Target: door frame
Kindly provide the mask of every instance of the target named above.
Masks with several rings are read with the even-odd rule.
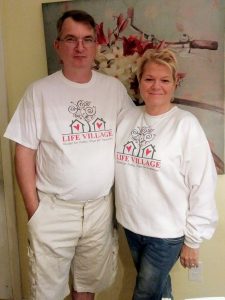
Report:
[[[21,291],[21,278],[20,271],[19,254],[18,241],[16,221],[16,212],[14,192],[13,181],[13,176],[12,161],[10,143],[8,140],[2,137],[4,130],[8,122],[8,108],[7,93],[5,73],[4,62],[4,53],[2,33],[2,26],[1,14],[0,17],[0,81],[0,128],[1,152],[2,156],[0,159],[2,159],[2,163],[4,187],[4,201],[8,241],[9,257],[9,263],[11,284],[12,290],[13,300],[22,300]]]

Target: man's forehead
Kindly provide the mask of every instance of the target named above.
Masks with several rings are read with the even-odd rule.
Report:
[[[76,21],[71,18],[66,18],[68,19],[65,19],[62,25],[61,32],[67,30],[81,31],[86,32],[90,34],[90,33],[94,33],[95,31],[94,29],[90,24]]]

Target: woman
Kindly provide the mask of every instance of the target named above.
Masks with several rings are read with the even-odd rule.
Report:
[[[214,196],[217,175],[210,149],[205,135],[198,121],[192,114],[177,107],[172,102],[177,82],[177,61],[173,52],[167,49],[162,50],[147,50],[142,58],[138,71],[138,77],[140,93],[145,103],[145,107],[136,107],[126,112],[121,115],[117,132],[116,165],[116,199],[117,219],[124,228],[133,259],[137,270],[136,284],[132,300],[157,300],[163,297],[172,298],[169,273],[179,256],[183,268],[198,267],[199,247],[203,239],[209,239],[214,232],[217,220],[217,214]]]

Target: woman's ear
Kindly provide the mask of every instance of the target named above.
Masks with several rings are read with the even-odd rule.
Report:
[[[182,73],[181,72],[177,73],[176,77],[175,86],[176,88],[181,85],[181,83],[186,75],[186,73]]]
[[[178,74],[175,79],[175,90],[179,85],[179,81]]]

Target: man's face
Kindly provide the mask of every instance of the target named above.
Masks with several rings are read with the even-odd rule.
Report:
[[[96,54],[96,50],[95,33],[93,28],[85,24],[74,21],[72,18],[67,18],[63,23],[60,35],[59,40],[56,40],[54,45],[57,53],[59,57],[63,63],[63,67],[64,71],[76,69],[90,70],[92,66]]]

